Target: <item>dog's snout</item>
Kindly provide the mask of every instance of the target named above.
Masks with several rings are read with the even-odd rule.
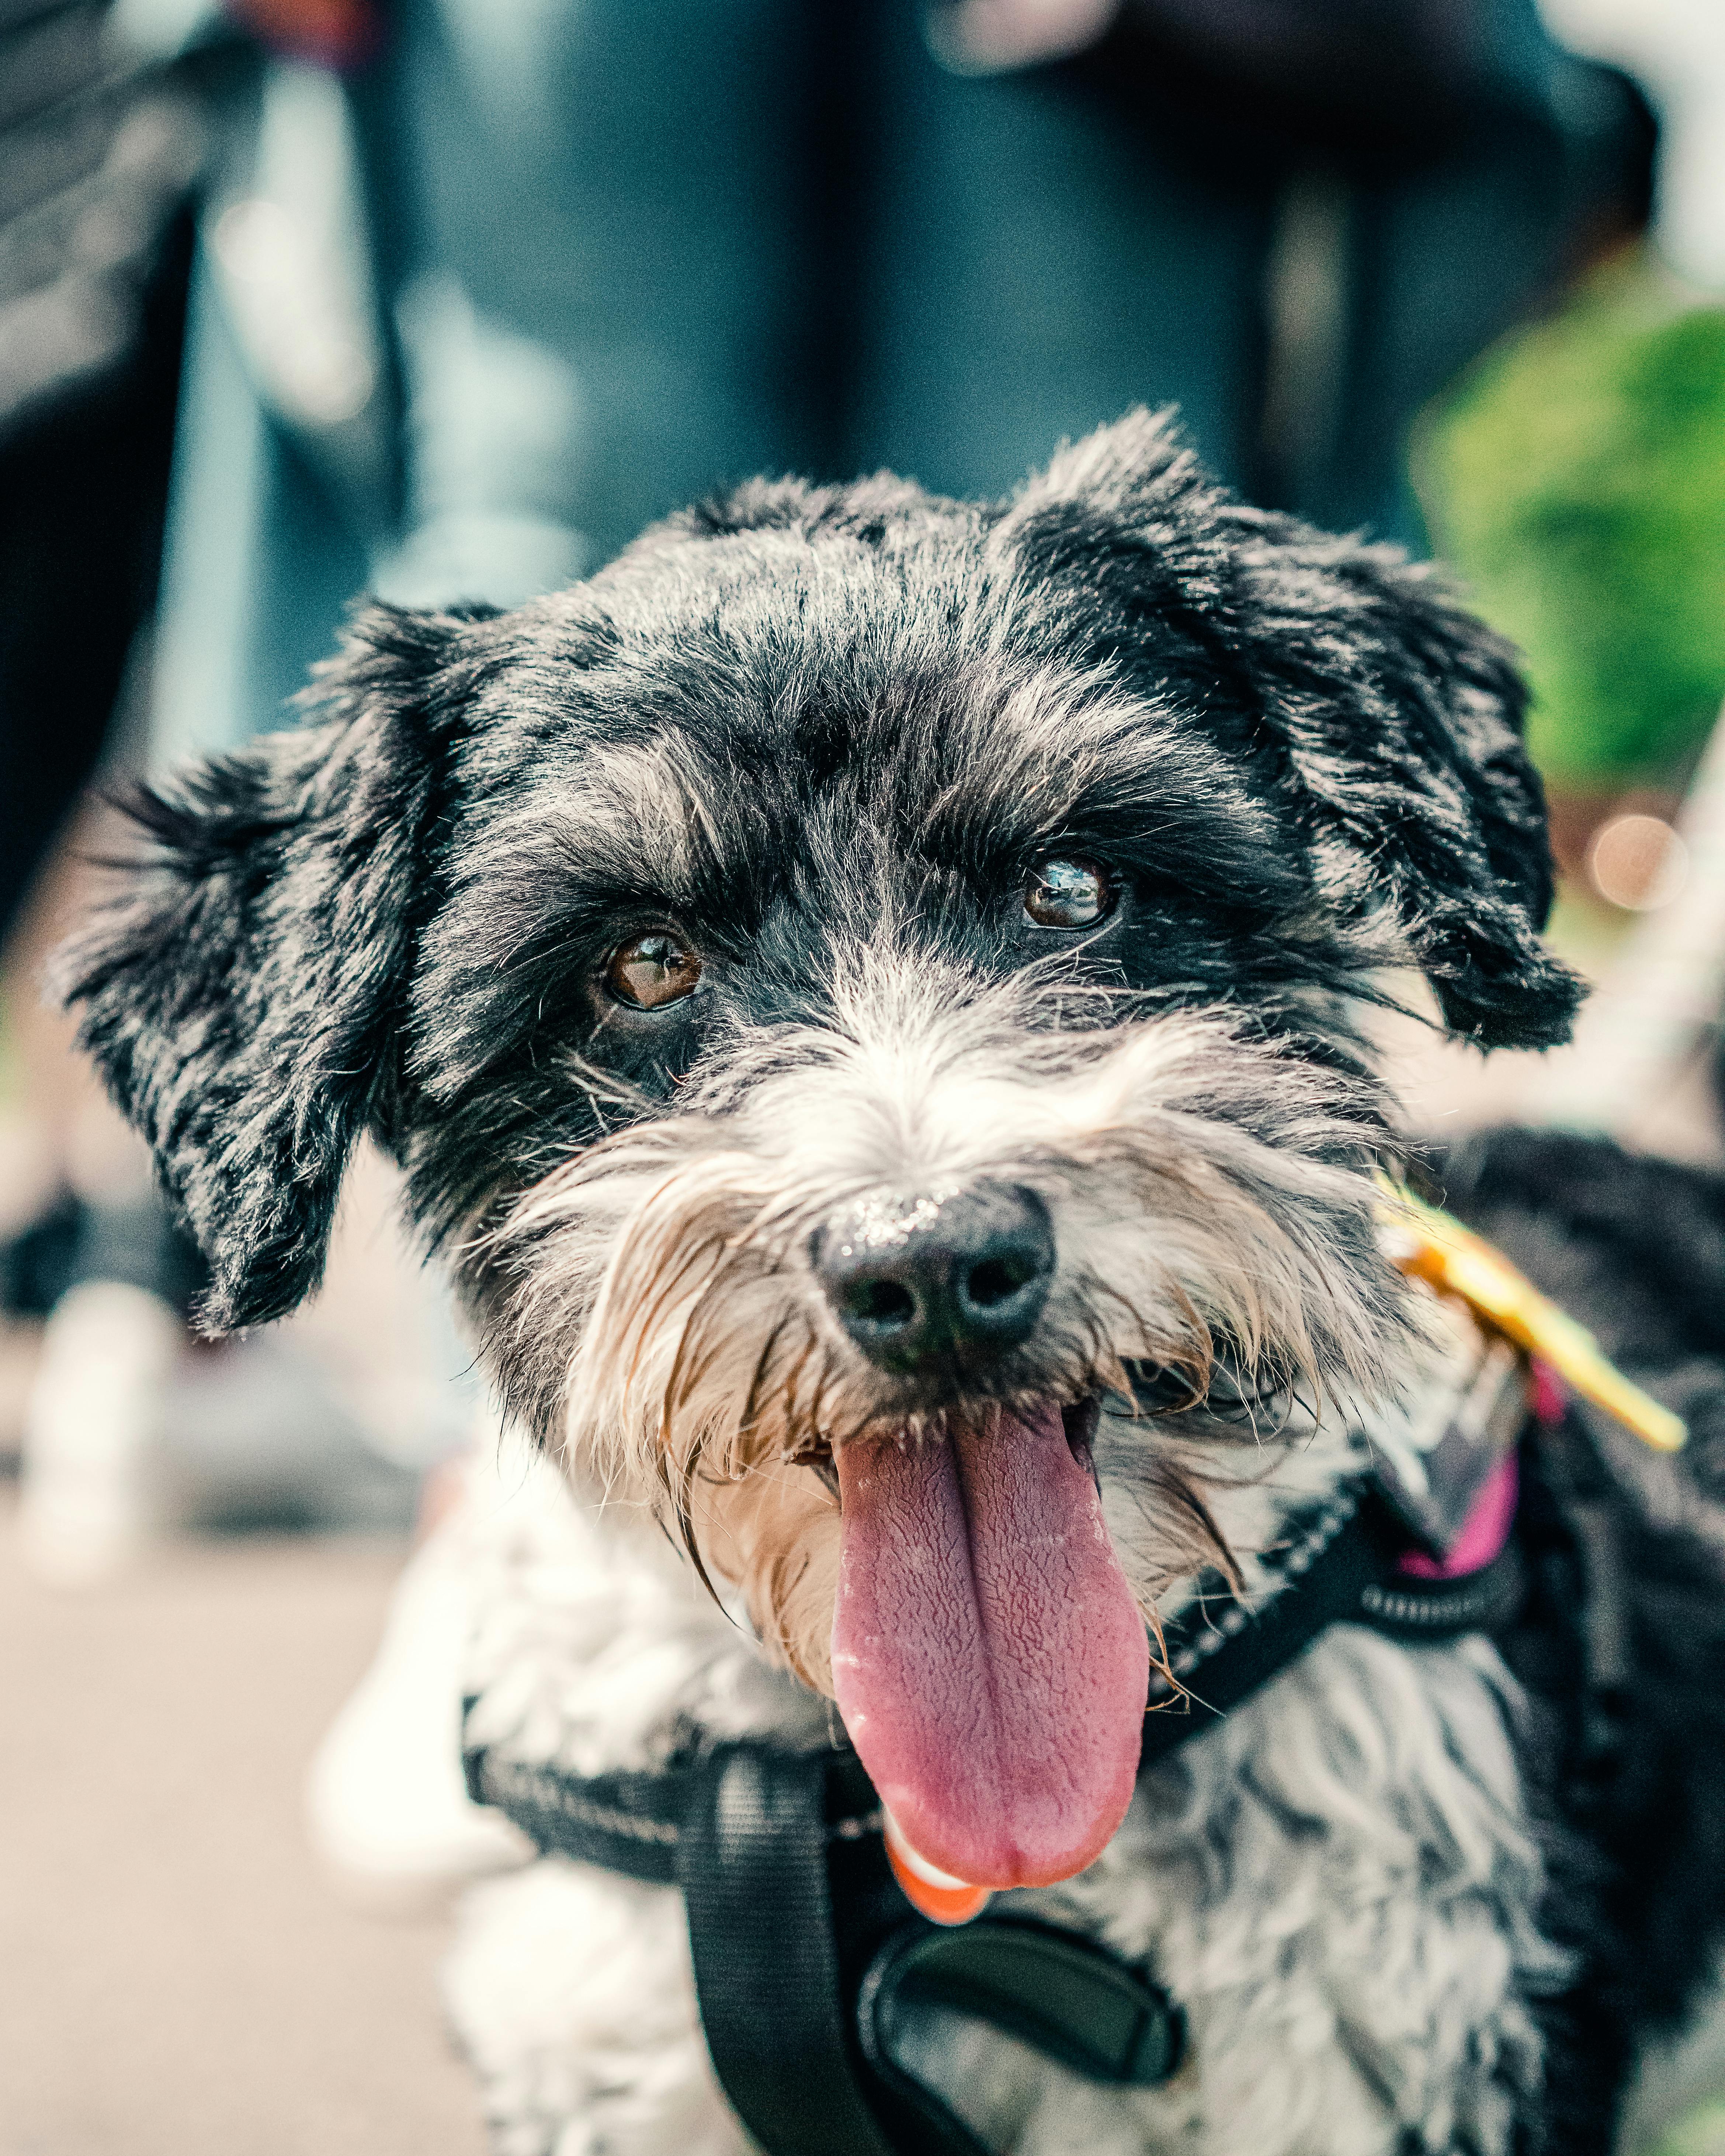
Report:
[[[943,1194],[864,1200],[819,1231],[811,1253],[822,1288],[851,1339],[873,1363],[898,1373],[910,1373],[943,1361],[976,1367],[1020,1344],[1032,1331],[1046,1301],[1055,1261],[1055,1241],[1046,1208],[1034,1191],[985,1181]]]

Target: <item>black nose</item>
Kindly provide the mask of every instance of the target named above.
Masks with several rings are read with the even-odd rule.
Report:
[[[866,1199],[829,1224],[815,1236],[811,1255],[823,1289],[851,1338],[873,1362],[896,1373],[909,1373],[943,1361],[973,1368],[1024,1342],[1045,1304],[1056,1257],[1047,1209],[1034,1191],[984,1181],[946,1194]]]

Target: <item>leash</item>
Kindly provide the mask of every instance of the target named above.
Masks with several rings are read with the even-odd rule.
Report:
[[[848,1743],[812,1753],[747,1740],[684,1756],[659,1770],[578,1777],[471,1746],[463,1754],[470,1797],[509,1816],[540,1850],[684,1892],[702,2028],[717,2077],[738,2116],[768,2156],[999,2156],[999,2147],[916,2071],[919,2031],[943,2013],[980,2019],[1076,2074],[1114,2086],[1156,2087],[1178,2071],[1185,2045],[1181,2009],[1145,1972],[1086,1937],[1014,1916],[979,1914],[957,1928],[934,1921],[942,1903],[889,1857],[879,1799]],[[1163,1629],[1163,1666],[1153,1672],[1139,1761],[1141,1779],[1260,1689],[1334,1624],[1358,1624],[1405,1643],[1432,1644],[1509,1627],[1524,1607],[1527,1573],[1514,1537],[1518,1449],[1529,1430],[1562,1419],[1566,1383],[1664,1451],[1684,1442],[1684,1425],[1605,1363],[1590,1337],[1544,1299],[1493,1249],[1445,1216],[1395,1192],[1389,1222],[1403,1267],[1465,1303],[1486,1327],[1479,1358],[1448,1404],[1445,1427],[1409,1476],[1384,1455],[1292,1528],[1250,1600],[1212,1580]]]

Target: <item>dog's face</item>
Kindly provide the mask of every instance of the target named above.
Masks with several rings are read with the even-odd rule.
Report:
[[[1391,968],[1423,968],[1449,1023],[1487,1045],[1562,1038],[1576,991],[1538,942],[1549,884],[1538,788],[1519,747],[1520,690],[1501,649],[1397,560],[1231,504],[1142,414],[1065,454],[1012,505],[953,505],[885,479],[835,491],[762,485],[656,530],[588,586],[506,616],[367,614],[322,684],[323,720],[216,765],[151,810],[155,854],[67,962],[92,1046],[213,1261],[217,1325],[276,1316],[315,1286],[347,1152],[369,1125],[405,1163],[415,1215],[455,1272],[508,1401],[588,1485],[669,1509],[697,1562],[746,1589],[760,1630],[839,1707],[908,1838],[942,1869],[996,1884],[1066,1876],[1111,1833],[1130,1789],[1147,1667],[1142,1608],[1208,1553],[1207,1483],[1295,1396],[1382,1388],[1394,1363],[1402,1301],[1373,1235],[1371,1171],[1385,1131],[1350,1016]],[[1097,1466],[1147,1521],[1126,1575],[1102,1522]],[[1095,1445],[1099,1408],[1149,1409]]]

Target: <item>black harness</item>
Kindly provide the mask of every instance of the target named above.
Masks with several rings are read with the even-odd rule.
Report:
[[[1151,2087],[1178,2068],[1185,2035],[1180,2008],[1144,1972],[1085,1937],[1016,1916],[985,1914],[958,1929],[937,1928],[913,1911],[889,1872],[875,1792],[849,1745],[802,1753],[766,1741],[723,1744],[657,1771],[578,1777],[470,1748],[465,1755],[469,1794],[511,1818],[541,1850],[684,1892],[701,2021],[716,2072],[737,2114],[768,2156],[999,2156],[996,2148],[914,2071],[917,2018],[939,2009],[983,2020],[1069,2070],[1102,2083]],[[1432,1643],[1509,1625],[1524,1599],[1523,1564],[1513,1537],[1483,1569],[1455,1579],[1411,1578],[1399,1568],[1408,1551],[1410,1505],[1384,1470],[1352,1481],[1295,1530],[1250,1607],[1219,1581],[1164,1631],[1167,1677],[1153,1676],[1141,1758],[1142,1777],[1287,1666],[1330,1625],[1357,1623],[1405,1642]]]

